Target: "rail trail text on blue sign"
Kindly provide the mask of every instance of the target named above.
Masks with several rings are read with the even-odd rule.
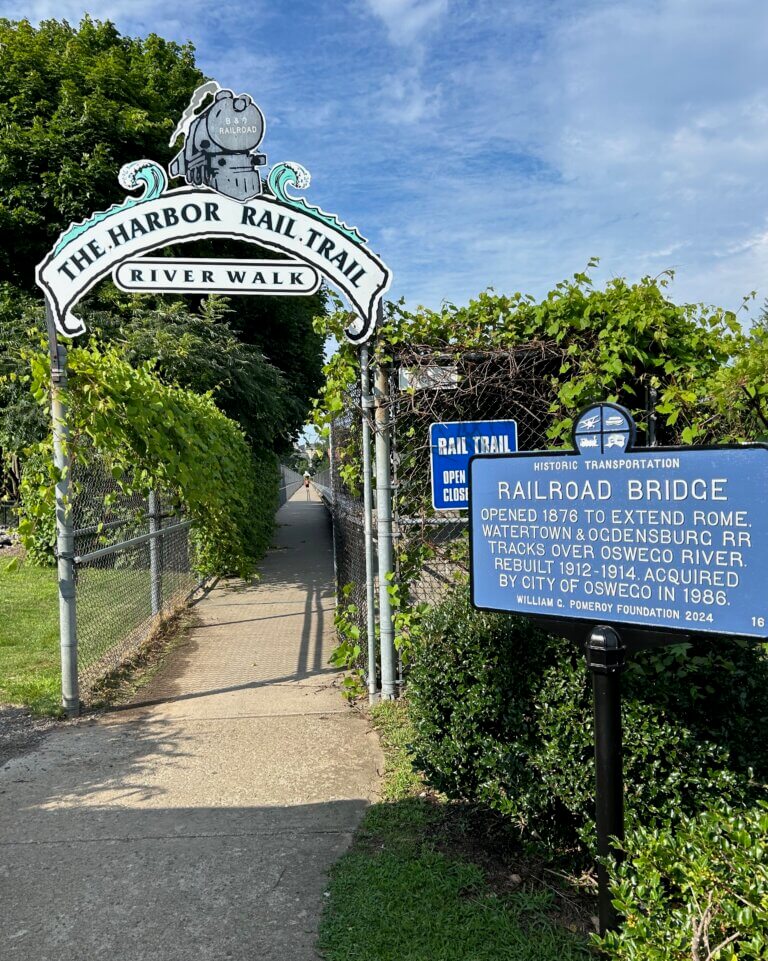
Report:
[[[433,423],[430,427],[430,438],[433,506],[437,510],[454,510],[467,508],[469,504],[468,481],[468,467],[470,457],[476,454],[503,454],[517,451],[517,423],[513,420],[492,420]]]
[[[760,445],[714,448],[604,449],[612,434],[593,424],[597,444],[582,444],[588,432],[577,425],[575,439],[579,449],[571,453],[523,453],[500,457],[474,457],[470,462],[471,589],[473,606],[484,609],[664,629],[768,638],[768,447]],[[628,444],[632,420],[621,426]]]

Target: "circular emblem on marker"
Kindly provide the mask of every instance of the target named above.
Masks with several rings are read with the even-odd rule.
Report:
[[[586,455],[617,456],[624,454],[628,448],[634,445],[635,435],[635,424],[629,411],[620,406],[608,403],[602,403],[590,407],[582,411],[576,419],[573,434],[573,442],[579,452]]]

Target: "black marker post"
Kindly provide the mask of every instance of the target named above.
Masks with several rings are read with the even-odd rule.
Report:
[[[620,674],[624,667],[625,649],[615,628],[600,625],[592,630],[586,644],[587,665],[592,675],[594,710],[594,740],[596,775],[596,812],[599,927],[601,936],[618,925],[618,915],[612,903],[607,868],[604,861],[608,857],[618,858],[620,853],[611,842],[612,837],[622,841],[624,836],[623,766]]]

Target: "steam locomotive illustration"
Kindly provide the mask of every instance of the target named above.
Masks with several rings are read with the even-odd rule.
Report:
[[[172,177],[184,177],[189,184],[197,186],[205,185],[240,202],[250,199],[262,193],[262,182],[259,169],[267,164],[266,155],[257,151],[265,132],[265,119],[260,109],[247,94],[235,95],[232,90],[220,89],[207,109],[193,119],[186,134],[184,146],[168,166]]]

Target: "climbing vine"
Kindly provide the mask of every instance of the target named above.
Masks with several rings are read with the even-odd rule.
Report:
[[[655,278],[646,277],[633,285],[623,278],[613,278],[602,290],[595,287],[588,273],[599,261],[592,259],[586,271],[556,285],[541,301],[524,294],[500,295],[488,289],[461,308],[446,302],[438,312],[421,307],[409,312],[402,302],[386,304],[384,323],[378,328],[373,363],[391,363],[404,348],[410,353],[429,353],[452,348],[466,352],[512,350],[529,343],[551,343],[562,347],[565,356],[557,374],[553,376],[552,424],[549,433],[554,446],[567,440],[574,412],[597,399],[622,403],[643,420],[646,386],[659,390],[659,413],[681,443],[696,443],[708,437],[712,430],[699,410],[707,402],[714,375],[737,353],[742,341],[741,327],[734,312],[701,304],[674,305],[667,294],[674,272],[668,271]],[[325,366],[326,384],[315,409],[319,423],[327,423],[345,407],[348,391],[359,375],[355,348],[345,342],[342,332],[350,318],[341,310],[329,317],[318,319],[339,341],[339,348]]]
[[[273,453],[254,456],[239,426],[217,409],[210,393],[200,394],[163,383],[148,362],[133,368],[115,349],[94,344],[69,349],[69,382],[65,397],[70,414],[70,452],[73,463],[83,469],[98,455],[110,470],[119,493],[145,495],[154,488],[173,491],[194,523],[198,542],[198,563],[204,573],[234,573],[247,577],[269,543],[276,504],[277,472]],[[56,471],[52,463],[52,443],[49,437],[29,454],[22,484],[22,518],[19,529],[30,554],[38,560],[51,556]],[[50,404],[50,374],[46,354],[37,352],[30,355],[33,395],[42,405]]]
[[[360,665],[362,650],[360,643],[361,633],[359,626],[355,622],[355,616],[358,612],[358,608],[350,599],[353,584],[347,584],[342,587],[339,601],[334,614],[334,624],[339,642],[329,660],[330,664],[346,672],[342,685],[342,692],[345,697],[352,700],[365,694],[365,677]]]
[[[675,304],[670,298],[671,271],[633,283],[615,277],[600,290],[589,275],[598,262],[591,261],[586,271],[558,284],[541,300],[520,293],[505,295],[486,290],[463,307],[446,303],[437,311],[421,307],[409,311],[403,303],[388,303],[372,349],[371,364],[389,367],[451,366],[460,381],[454,391],[396,390],[392,401],[397,422],[395,498],[398,514],[413,522],[398,540],[398,579],[390,586],[398,643],[405,660],[425,614],[410,589],[436,557],[442,577],[461,577],[466,567],[466,540],[429,537],[428,519],[434,512],[430,501],[427,432],[429,421],[517,416],[520,423],[522,448],[569,446],[574,415],[587,404],[601,400],[616,402],[630,408],[640,428],[639,444],[647,421],[647,389],[657,391],[657,438],[660,443],[698,443],[730,440],[744,424],[724,417],[725,397],[738,392],[748,404],[736,373],[720,382],[744,344],[744,334],[734,312],[698,304]],[[335,468],[350,494],[359,496],[361,476],[357,349],[346,343],[343,333],[350,316],[340,309],[320,321],[340,344],[325,366],[326,385],[316,405],[316,423],[326,428],[335,421]],[[759,367],[766,340],[753,343],[753,367]],[[751,404],[757,419],[764,389]],[[423,529],[413,525],[414,519],[427,522]]]

